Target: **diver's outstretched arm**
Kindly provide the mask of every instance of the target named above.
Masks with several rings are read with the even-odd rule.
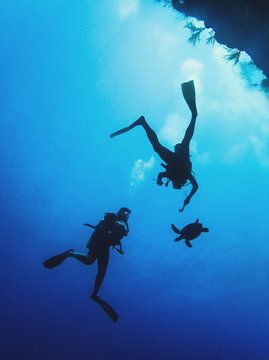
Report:
[[[124,250],[123,252],[121,241],[120,240],[116,241],[113,245],[113,249],[114,249],[119,253],[122,255],[124,255]],[[115,247],[118,246],[120,247]]]
[[[160,186],[164,185],[163,184],[163,183],[162,179],[165,177],[167,178],[168,176],[166,170],[165,172],[161,172],[158,174],[157,181],[156,183]]]
[[[184,203],[183,207],[178,211],[182,212],[183,212],[183,211],[185,207],[185,206],[189,204],[190,200],[194,194],[195,194],[198,189],[198,184],[196,180],[193,175],[190,175],[189,179],[192,185],[192,189],[190,193],[186,198],[184,201]]]

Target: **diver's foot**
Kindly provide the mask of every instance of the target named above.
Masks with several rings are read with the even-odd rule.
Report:
[[[90,298],[94,300],[100,299],[98,298],[100,297],[96,294],[91,294]]]
[[[145,118],[143,115],[141,116],[136,120],[140,123],[138,124],[141,124],[145,122]]]
[[[70,249],[65,252],[66,256],[67,257],[72,255],[70,254],[74,252],[74,249]]]
[[[196,117],[195,118],[199,115],[198,114],[196,106],[196,102],[195,99],[191,99],[189,100],[188,101],[188,105],[191,111],[192,115],[192,117]]]
[[[192,117],[195,118],[199,115],[198,114],[196,107],[194,108],[193,108],[191,112],[192,112]]]
[[[131,129],[136,126],[141,125],[143,125],[145,122],[145,118],[144,116],[140,116],[137,120],[132,123],[128,128]]]

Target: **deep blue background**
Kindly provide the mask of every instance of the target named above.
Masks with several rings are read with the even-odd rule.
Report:
[[[56,1],[10,0],[0,3],[0,96],[1,130],[0,134],[1,172],[1,263],[0,351],[2,360],[125,359],[267,360],[269,351],[268,238],[268,152],[269,116],[268,99],[256,89],[247,88],[237,68],[223,62],[221,48],[191,47],[183,21],[171,10],[155,2],[123,1]],[[176,139],[183,134],[189,119],[189,112],[180,92],[179,83],[191,79],[195,79],[199,114],[192,150],[193,165],[200,189],[182,215],[177,212],[184,199],[184,192],[156,187],[151,179],[158,174],[160,159],[152,152],[142,128],[110,141],[109,134],[144,114],[159,134],[163,143],[171,148]],[[120,206],[131,207],[130,234],[124,241],[125,257],[112,251],[109,268],[100,294],[118,310],[121,319],[114,324],[89,297],[95,276],[96,266],[86,267],[70,259],[53,271],[46,270],[40,265],[45,258],[71,247],[83,252],[91,231],[81,225],[85,222],[97,223],[106,211],[117,211]],[[197,218],[211,230],[193,242],[193,249],[172,241],[176,235],[170,229],[171,222],[181,227]],[[132,170],[140,158],[140,172]]]

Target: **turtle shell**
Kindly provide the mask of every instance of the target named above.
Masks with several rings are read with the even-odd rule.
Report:
[[[181,234],[182,238],[187,239],[185,240],[190,240],[194,239],[200,235],[202,231],[203,227],[201,223],[195,222],[197,223],[192,223],[187,225],[181,230]]]

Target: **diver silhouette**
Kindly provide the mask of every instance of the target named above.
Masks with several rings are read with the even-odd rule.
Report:
[[[83,225],[89,226],[95,229],[86,246],[89,250],[87,254],[76,253],[73,249],[71,249],[52,257],[43,262],[44,267],[51,269],[61,264],[66,258],[73,258],[81,262],[86,265],[92,265],[97,259],[98,269],[97,275],[96,277],[93,291],[90,297],[94,300],[99,300],[98,293],[104,279],[109,261],[109,250],[110,246],[116,249],[120,254],[124,254],[121,244],[121,241],[123,237],[128,235],[129,230],[128,219],[131,212],[128,208],[123,207],[116,213],[105,213],[104,219],[102,220],[95,226],[88,224]]]
[[[111,134],[110,138],[117,136],[130,130],[137,126],[141,125],[144,129],[149,140],[152,145],[154,150],[166,164],[161,164],[165,169],[165,171],[158,174],[157,183],[159,186],[163,185],[162,178],[167,178],[165,186],[167,187],[171,180],[174,189],[181,189],[188,181],[192,184],[192,188],[189,194],[184,201],[183,207],[178,211],[183,211],[186,205],[189,204],[190,200],[197,190],[198,188],[198,184],[192,173],[192,164],[190,160],[190,154],[189,145],[194,133],[197,115],[195,89],[193,80],[181,84],[183,96],[191,111],[192,116],[190,123],[186,131],[182,141],[174,146],[174,152],[161,145],[155,132],[148,124],[143,115],[141,116],[129,126],[119,130]]]

